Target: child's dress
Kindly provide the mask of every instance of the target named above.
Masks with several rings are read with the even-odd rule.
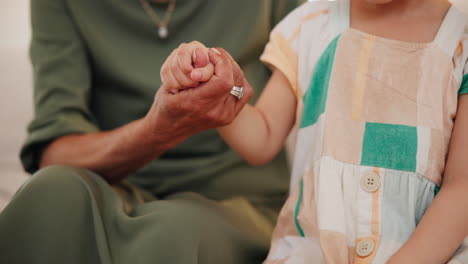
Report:
[[[290,82],[299,101],[299,127],[293,168],[291,194],[279,217],[267,263],[317,264],[322,263],[384,263],[407,241],[438,191],[442,181],[446,157],[457,108],[458,95],[468,92],[468,17],[455,7],[451,7],[434,41],[426,44],[411,43],[386,39],[349,28],[350,6],[349,0],[308,2],[292,13],[277,26],[262,57],[264,62],[282,71]],[[466,249],[462,246],[450,263],[468,263]]]

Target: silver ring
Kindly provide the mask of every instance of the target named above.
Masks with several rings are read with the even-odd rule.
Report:
[[[239,100],[243,98],[244,94],[244,88],[242,87],[235,86],[231,89],[230,94],[234,96]]]

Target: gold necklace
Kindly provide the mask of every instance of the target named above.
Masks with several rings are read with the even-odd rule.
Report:
[[[147,14],[156,26],[158,29],[158,35],[161,39],[165,39],[167,38],[169,34],[168,27],[169,21],[172,15],[175,8],[176,0],[169,0],[169,3],[167,11],[163,18],[164,19],[160,19],[147,0],[140,0],[140,2],[143,8]]]

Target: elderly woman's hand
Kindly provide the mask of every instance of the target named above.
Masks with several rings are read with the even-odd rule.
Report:
[[[253,92],[251,87],[246,80],[242,71],[238,65],[228,53],[222,49],[207,49],[198,42],[180,46],[169,58],[161,72],[163,83],[156,96],[153,106],[145,118],[145,122],[155,135],[168,134],[176,138],[184,139],[198,132],[230,124],[252,96]],[[244,95],[240,100],[230,93],[234,86],[244,87]],[[192,55],[196,52],[196,58]],[[206,53],[209,57],[204,57]]]

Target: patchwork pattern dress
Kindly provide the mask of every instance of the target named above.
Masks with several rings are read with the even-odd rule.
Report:
[[[295,10],[276,27],[262,57],[262,61],[286,74],[299,101],[296,146],[292,175],[291,194],[280,215],[266,264],[287,263],[359,263],[385,263],[409,238],[437,193],[441,184],[459,96],[468,92],[468,17],[454,6],[450,8],[434,41],[430,43],[411,43],[383,38],[349,28],[350,6],[349,0],[308,2]],[[450,263],[468,263],[466,245],[461,247]]]

